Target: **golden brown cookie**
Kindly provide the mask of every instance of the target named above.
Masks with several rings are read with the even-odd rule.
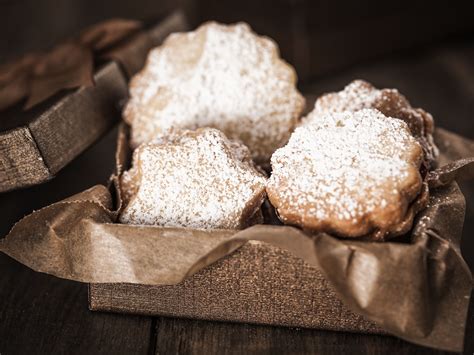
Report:
[[[222,132],[211,128],[202,128],[195,131],[179,131],[140,146],[134,152],[132,168],[124,173],[121,178],[121,190],[125,206],[119,217],[121,223],[175,227],[186,227],[202,229],[239,229],[247,226],[252,221],[258,221],[261,216],[260,208],[265,196],[266,177],[255,168],[248,150],[244,145],[228,140]]]
[[[424,151],[424,164],[427,169],[434,167],[438,151],[434,143],[433,138],[434,124],[432,116],[428,113],[421,109],[412,107],[407,99],[395,89],[383,89],[379,90],[366,81],[360,80],[355,80],[339,92],[325,94],[316,101],[314,109],[308,116],[303,119],[303,122],[310,122],[317,119],[322,114],[330,112],[354,111],[366,108],[373,108],[378,110],[387,116],[397,118],[406,122],[411,132],[421,145]]]
[[[331,112],[319,115],[318,118],[296,129],[286,146],[276,151],[271,159],[272,173],[267,185],[267,193],[281,220],[285,223],[296,225],[312,231],[333,233],[345,237],[377,236],[376,239],[382,239],[392,233],[398,234],[402,223],[406,232],[406,217],[411,203],[417,198],[422,186],[422,180],[419,169],[424,155],[420,145],[411,134],[407,124],[401,120],[389,117],[374,109],[364,109],[359,111]],[[413,215],[408,222],[411,226]]]
[[[196,31],[185,33],[176,33],[169,36],[163,45],[152,50],[149,55],[145,68],[132,79],[130,86],[130,99],[123,113],[124,118],[132,127],[132,146],[136,147],[140,144],[152,140],[155,135],[165,132],[171,128],[186,129],[195,129],[199,127],[213,127],[222,131],[231,139],[240,139],[250,150],[253,158],[260,163],[268,162],[272,153],[286,143],[304,107],[304,99],[296,88],[297,77],[293,68],[280,58],[277,45],[268,38],[256,35],[247,24],[224,25],[213,22],[209,22],[199,27]]]

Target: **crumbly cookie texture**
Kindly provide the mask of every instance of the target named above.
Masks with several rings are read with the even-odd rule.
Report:
[[[202,128],[195,131],[176,131],[165,137],[158,137],[154,141],[142,145],[134,151],[132,167],[121,176],[121,191],[125,207],[119,217],[121,223],[175,227],[185,227],[201,229],[238,229],[246,227],[251,220],[256,220],[265,196],[266,177],[255,167],[248,150],[244,145],[228,140],[222,132],[211,128]]]
[[[395,89],[383,89],[379,90],[369,83],[362,80],[355,80],[339,92],[325,94],[316,101],[314,109],[308,116],[303,119],[303,123],[317,120],[320,115],[331,112],[355,111],[366,108],[373,108],[378,110],[387,116],[397,118],[406,122],[412,134],[422,146],[424,153],[424,164],[427,169],[434,167],[435,161],[438,154],[438,150],[434,143],[433,138],[434,124],[432,116],[423,110],[418,108],[413,108],[407,99]]]
[[[171,128],[194,129],[201,127],[214,127],[224,132],[231,139],[238,139],[248,146],[255,161],[261,163],[268,162],[272,153],[286,143],[299,118],[304,107],[304,99],[296,88],[297,77],[293,68],[280,58],[277,46],[271,39],[256,35],[247,24],[224,25],[213,22],[209,22],[199,27],[196,31],[184,33],[176,33],[169,36],[163,45],[152,50],[149,55],[145,68],[132,79],[130,86],[130,99],[123,113],[124,118],[132,127],[132,146],[137,147],[140,143],[148,142],[157,134],[162,133]]]
[[[286,223],[300,226],[308,230],[333,233],[345,237],[361,237],[376,233],[379,237],[390,233],[403,221],[410,204],[418,195],[422,186],[422,180],[419,169],[423,156],[422,148],[411,134],[406,123],[398,119],[388,117],[374,109],[365,109],[357,111],[332,112],[319,115],[317,119],[296,129],[286,146],[276,151],[271,159],[272,173],[267,185],[267,193],[281,220]]]

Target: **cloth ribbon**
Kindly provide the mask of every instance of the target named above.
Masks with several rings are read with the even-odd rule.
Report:
[[[26,98],[24,109],[27,110],[50,97],[61,90],[94,85],[93,75],[95,62],[107,60],[117,60],[129,77],[141,68],[144,63],[147,53],[151,46],[151,42],[141,23],[133,20],[119,19],[110,19],[87,28],[74,38],[66,40],[48,51],[27,54],[17,59],[0,66],[0,112]],[[135,54],[138,49],[141,55],[130,55],[131,51]]]

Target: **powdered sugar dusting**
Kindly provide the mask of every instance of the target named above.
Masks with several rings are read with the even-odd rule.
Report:
[[[378,110],[387,116],[394,117],[403,120],[408,126],[411,132],[421,145],[424,151],[425,157],[425,164],[427,168],[432,167],[438,154],[432,135],[434,130],[434,125],[432,116],[428,113],[420,109],[413,108],[405,97],[399,93],[397,89],[377,89],[369,83],[361,80],[355,80],[339,92],[326,94],[322,96],[316,101],[314,109],[308,116],[303,119],[303,123],[310,122],[317,120],[320,115],[332,112],[357,111],[366,108],[373,108]]]
[[[141,143],[150,141],[158,133],[163,132],[172,127],[178,128],[195,129],[199,127],[214,127],[223,131],[229,138],[242,140],[249,148],[254,158],[260,162],[268,161],[273,151],[286,143],[303,109],[304,99],[295,87],[296,75],[292,67],[279,58],[278,48],[274,42],[267,38],[255,35],[248,25],[243,23],[228,26],[211,22],[203,25],[193,32],[172,34],[161,47],[156,48],[150,52],[146,66],[138,75],[134,77],[130,86],[131,98],[124,112],[124,119],[132,125],[132,143],[135,147]]]
[[[276,151],[271,159],[272,173],[267,186],[267,192],[272,203],[276,208],[282,220],[287,223],[296,224],[309,229],[332,232],[347,236],[363,236],[375,230],[389,231],[391,227],[402,220],[409,204],[419,193],[422,181],[419,171],[422,154],[421,147],[412,136],[407,126],[403,121],[386,116],[376,110],[364,109],[354,112],[347,111],[321,114],[318,118],[296,129],[286,146]]]
[[[157,225],[172,227],[186,227],[202,229],[241,229],[259,209],[264,199],[266,178],[254,166],[247,148],[239,143],[229,141],[218,129],[204,128],[194,131],[174,132],[166,137],[162,137],[152,142],[141,146],[134,151],[133,168],[124,173],[122,179],[122,190],[127,204],[120,216],[120,222],[134,224]]]
[[[374,102],[381,97],[381,92],[368,83],[360,80],[356,80],[349,84],[341,92],[326,94],[320,97],[315,103],[314,109],[305,120],[309,120],[316,119],[318,115],[330,112],[356,111],[365,108],[373,108]]]

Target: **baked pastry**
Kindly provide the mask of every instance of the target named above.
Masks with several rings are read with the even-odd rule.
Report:
[[[187,227],[201,229],[240,229],[261,218],[260,208],[265,196],[266,177],[255,167],[248,150],[244,145],[228,140],[222,132],[211,128],[202,128],[195,131],[176,131],[140,146],[134,151],[132,167],[121,176],[121,192],[125,207],[118,218],[121,223],[175,227]]]
[[[123,112],[124,120],[132,126],[131,144],[134,148],[171,128],[188,129],[195,129],[199,127],[213,127],[222,131],[231,139],[239,139],[249,148],[254,159],[259,163],[268,162],[272,153],[287,142],[290,134],[296,124],[304,107],[304,99],[295,87],[297,79],[294,69],[279,57],[279,52],[276,44],[268,38],[255,35],[247,24],[224,25],[213,22],[209,22],[199,27],[196,31],[185,33],[176,33],[169,36],[163,45],[152,50],[149,54],[145,68],[132,79],[130,86],[130,99]]]
[[[362,80],[355,80],[339,92],[326,94],[320,97],[316,102],[313,110],[308,116],[303,119],[303,123],[317,120],[320,115],[330,112],[354,111],[366,108],[373,108],[378,110],[387,116],[397,118],[406,122],[412,134],[422,146],[424,153],[424,167],[429,170],[434,167],[438,151],[434,143],[433,138],[434,124],[432,116],[428,113],[421,109],[412,107],[407,99],[395,89],[383,89],[379,90],[369,83]]]
[[[401,120],[389,117],[374,109],[364,109],[359,111],[331,112],[319,115],[318,119],[301,126],[295,130],[286,146],[276,151],[271,158],[272,174],[267,185],[267,193],[281,220],[285,223],[301,226],[305,229],[318,232],[327,232],[346,237],[365,237],[380,240],[406,232],[411,226],[414,214],[408,211],[422,189],[422,178],[420,172],[420,165],[423,158],[423,152],[420,145],[411,134],[407,124]]]

